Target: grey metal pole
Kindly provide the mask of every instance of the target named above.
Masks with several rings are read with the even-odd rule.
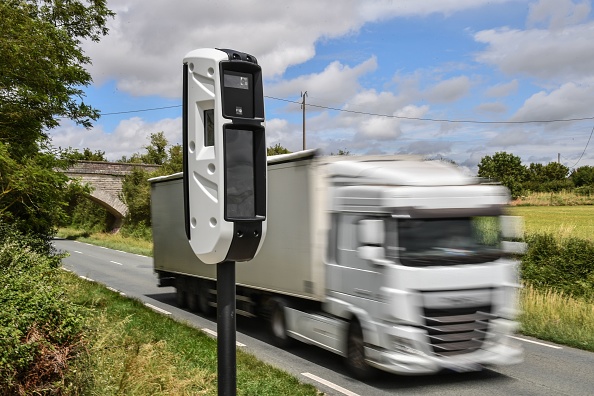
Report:
[[[236,308],[235,304],[236,298],[235,261],[226,261],[221,263],[217,264],[217,339],[218,373],[218,396],[236,396],[236,391]]]

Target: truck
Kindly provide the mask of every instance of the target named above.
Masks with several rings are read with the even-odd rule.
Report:
[[[316,150],[304,151],[268,157],[268,232],[257,257],[236,265],[236,314],[265,319],[273,345],[286,348],[298,341],[315,345],[342,356],[353,376],[362,379],[371,377],[378,369],[398,374],[410,375],[435,373],[442,370],[473,371],[488,365],[519,364],[523,358],[522,348],[512,337],[517,328],[518,252],[518,228],[504,212],[510,198],[506,188],[467,175],[454,165],[413,156],[320,156]],[[154,245],[154,269],[161,287],[175,286],[178,305],[209,315],[216,309],[216,265],[202,263],[192,251],[184,231],[183,174],[151,178],[151,208]]]

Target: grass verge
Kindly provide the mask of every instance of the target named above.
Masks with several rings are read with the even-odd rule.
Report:
[[[153,243],[149,241],[132,237],[126,237],[119,234],[115,234],[100,232],[92,232],[71,228],[60,228],[57,233],[57,237],[67,239],[75,240],[109,248],[152,257]]]
[[[520,304],[522,312],[520,316],[521,333],[542,339],[594,352],[594,305],[583,300],[568,297],[559,292],[538,290],[528,285],[521,292]]]
[[[62,276],[68,290],[68,298],[88,311],[86,339],[87,349],[74,363],[73,369],[68,374],[69,390],[71,394],[109,395],[217,395],[217,352],[216,341],[201,331],[156,313],[146,307],[139,301],[125,298],[95,283],[84,281],[66,271]],[[237,395],[320,395],[313,386],[301,383],[295,377],[258,360],[253,356],[237,350]]]

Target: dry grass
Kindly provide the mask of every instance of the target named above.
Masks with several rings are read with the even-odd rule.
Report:
[[[568,297],[559,292],[538,290],[528,285],[521,291],[521,305],[522,313],[520,317],[521,327],[521,332],[538,338],[587,350],[594,351],[594,305],[585,301]]]
[[[590,205],[594,205],[594,198],[586,195],[580,195],[570,192],[563,191],[561,192],[540,192],[532,193],[529,195],[520,197],[512,202],[512,205],[517,206],[571,206]]]

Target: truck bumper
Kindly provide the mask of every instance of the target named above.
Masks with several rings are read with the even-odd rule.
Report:
[[[388,342],[385,348],[378,348],[371,346],[366,346],[366,356],[369,364],[375,367],[385,371],[403,375],[413,375],[432,374],[444,370],[450,370],[458,372],[480,371],[484,366],[493,365],[508,365],[521,363],[523,359],[523,350],[520,344],[509,337],[516,326],[515,322],[502,319],[493,320],[492,327],[495,331],[483,344],[482,348],[468,353],[445,357],[434,354],[426,342],[427,336],[423,330],[396,326],[390,327],[384,327],[387,331],[382,338]]]

